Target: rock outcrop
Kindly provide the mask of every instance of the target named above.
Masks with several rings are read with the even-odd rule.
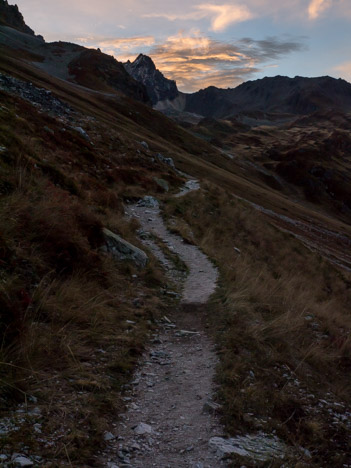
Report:
[[[105,246],[101,249],[108,253],[112,254],[115,259],[119,261],[127,260],[132,261],[140,268],[145,268],[148,262],[148,257],[145,252],[131,244],[116,234],[109,230],[105,228],[103,232],[105,240]]]
[[[134,62],[127,61],[124,65],[126,70],[135,80],[145,85],[149,96],[153,105],[157,104],[160,101],[169,100],[171,101],[178,97],[179,93],[175,81],[165,78],[163,74],[158,70],[150,57],[140,54]]]
[[[33,36],[35,36],[34,31],[30,27],[26,25],[23,16],[20,12],[17,5],[9,5],[7,0],[0,0],[0,25],[3,25],[11,27],[17,30]]]

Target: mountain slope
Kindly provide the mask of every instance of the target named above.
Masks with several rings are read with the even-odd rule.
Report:
[[[197,113],[208,117],[223,118],[237,115],[241,113],[261,112],[268,113],[282,113],[300,115],[309,114],[318,110],[333,108],[341,110],[351,110],[351,84],[341,79],[336,79],[329,77],[310,78],[298,77],[293,78],[278,76],[270,78],[269,77],[244,83],[233,89],[222,89],[211,87],[187,96],[185,111]]]
[[[14,54],[19,55],[28,60],[35,66],[56,77],[95,90],[111,93],[119,92],[147,104],[150,100],[144,85],[136,81],[128,74],[123,65],[114,58],[97,50],[89,49],[76,44],[61,42],[46,43],[42,37],[29,33],[25,27],[16,29],[7,25],[0,27],[0,44]]]

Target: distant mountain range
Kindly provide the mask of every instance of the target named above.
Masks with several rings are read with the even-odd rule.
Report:
[[[235,88],[222,89],[212,86],[191,94],[182,93],[178,89],[175,81],[168,79],[158,70],[150,57],[140,54],[134,62],[120,63],[113,57],[96,50],[65,42],[46,43],[41,36],[36,36],[31,28],[27,26],[17,6],[8,5],[7,0],[0,0],[0,44],[20,52],[35,65],[52,75],[101,92],[112,93],[117,91],[147,104],[172,116],[187,113],[209,118],[222,119],[239,116],[267,118],[278,115],[308,115],[317,111],[336,109],[343,112],[351,111],[351,84],[344,80],[327,77],[310,78],[298,77],[292,78],[279,76],[246,82]]]
[[[179,93],[175,82],[164,77],[161,72],[157,70],[151,58],[141,54],[135,62],[126,64],[127,71],[138,81],[145,85],[155,107],[163,111],[174,110],[197,114],[205,117],[216,118],[228,118],[242,114],[257,113],[306,115],[318,111],[333,108],[344,111],[351,110],[351,84],[342,79],[335,79],[328,76],[313,78],[276,76],[246,82],[235,88],[222,89],[212,86],[191,94]]]

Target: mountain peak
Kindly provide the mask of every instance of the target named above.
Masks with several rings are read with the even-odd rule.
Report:
[[[140,53],[133,63],[134,66],[138,66],[139,67],[143,66],[144,67],[148,67],[151,69],[156,70],[156,67],[152,59],[148,56],[141,53]]]
[[[9,5],[8,0],[0,0],[0,25],[8,26],[30,35],[35,36],[34,31],[30,27],[26,25],[23,16],[20,12],[17,5]]]
[[[146,86],[148,93],[153,105],[160,101],[167,100],[174,100],[179,94],[175,81],[166,78],[156,67],[151,57],[140,53],[133,63],[129,61],[124,64],[127,71],[135,80],[140,82]]]

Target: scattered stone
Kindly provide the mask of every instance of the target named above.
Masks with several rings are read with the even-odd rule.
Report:
[[[152,432],[152,427],[149,425],[144,423],[140,423],[134,428],[134,432],[138,435],[142,435],[151,434]]]
[[[199,335],[201,333],[192,331],[184,330],[180,330],[175,334],[180,337],[189,336]]]
[[[149,144],[148,146],[147,142],[143,141],[141,142],[140,143],[141,147],[142,145],[147,151],[149,148]]]
[[[159,208],[159,203],[157,199],[151,196],[146,196],[142,199],[138,201],[137,206],[151,208]]]
[[[7,150],[7,148],[3,146],[0,146],[0,153],[6,152]]]
[[[88,141],[90,141],[90,137],[89,136],[83,128],[78,126],[79,127],[73,127],[73,129],[77,131],[82,137]]]
[[[115,439],[117,437],[110,432],[106,432],[104,435],[104,440],[107,442],[109,442]]]
[[[12,461],[13,466],[18,467],[29,467],[33,466],[34,463],[28,458],[22,455],[16,454],[15,454],[12,459],[11,461]]]
[[[203,412],[213,414],[218,413],[221,408],[221,405],[210,400],[209,400],[203,404]]]
[[[137,266],[141,268],[145,268],[148,262],[148,257],[145,252],[126,241],[116,234],[105,228],[104,227],[103,232],[105,239],[106,244],[102,249],[111,254],[119,261],[124,260],[130,260],[134,262]]]
[[[159,152],[156,156],[156,157],[160,162],[169,166],[174,169],[175,169],[175,165],[173,160],[174,159],[165,157],[160,153]]]
[[[276,459],[284,459],[289,451],[288,447],[281,441],[277,437],[268,435],[263,433],[259,433],[255,435],[238,436],[234,438],[227,439],[219,437],[212,437],[209,441],[210,448],[220,456],[224,458],[232,454],[247,458],[256,463],[270,461]]]
[[[235,252],[239,255],[241,254],[241,250],[239,248],[235,247],[234,248]]]

